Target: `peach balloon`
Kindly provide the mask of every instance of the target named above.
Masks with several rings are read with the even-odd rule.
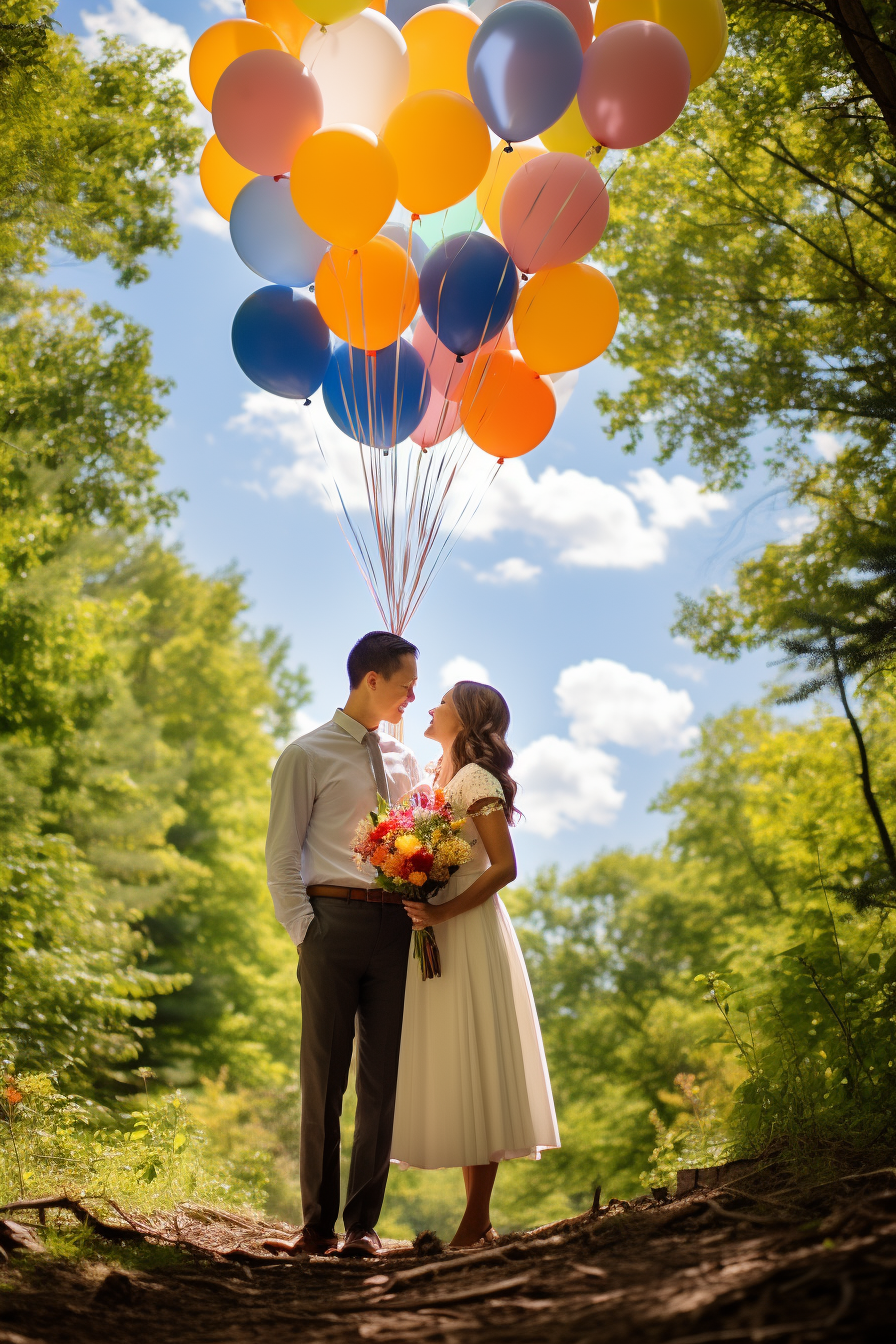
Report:
[[[492,150],[489,164],[476,193],[477,206],[493,236],[501,242],[500,223],[500,210],[504,192],[513,175],[526,163],[544,153],[542,149],[535,146],[515,145],[508,154],[500,143]]]
[[[415,328],[412,343],[425,362],[434,390],[452,401],[460,401],[467,384],[474,361],[480,353],[487,353],[496,349],[511,349],[510,329],[506,326],[498,335],[475,351],[459,358],[439,340],[421,314]]]
[[[248,19],[228,19],[215,24],[202,33],[193,47],[189,64],[190,81],[196,96],[206,109],[211,110],[214,91],[220,77],[228,66],[241,56],[249,52],[263,49],[285,51],[285,45],[276,33],[264,24]]]
[[[583,257],[597,245],[607,224],[609,213],[608,193],[600,174],[589,162],[574,154],[548,153],[525,164],[511,179],[504,194],[500,215],[501,232],[504,244],[516,266],[525,273],[563,265]]]
[[[225,220],[229,220],[234,202],[241,189],[257,175],[231,158],[222,147],[216,136],[212,136],[205,146],[200,159],[199,174],[201,187],[209,203]]]
[[[357,349],[376,351],[393,344],[411,322],[419,301],[418,277],[405,249],[388,238],[377,236],[356,250],[333,247],[322,258],[315,277],[315,298],[321,315],[331,331]]]
[[[463,428],[459,404],[449,400],[433,388],[428,407],[423,419],[410,436],[412,441],[425,449],[441,442]]]
[[[502,458],[522,456],[540,444],[550,431],[556,416],[556,396],[551,382],[531,369],[517,351],[498,350],[489,354],[480,354],[475,361],[460,405],[461,417],[465,429],[472,441],[489,454]]]
[[[323,101],[316,80],[302,62],[287,52],[256,51],[238,58],[222,75],[215,90],[212,108],[213,123],[220,142],[232,158],[258,174],[272,176],[288,172],[300,145],[320,128],[323,115]]]
[[[314,25],[312,20],[299,10],[293,0],[245,0],[247,18],[265,24],[275,32],[292,55],[299,57],[302,41]]]
[[[538,272],[521,289],[514,313],[514,334],[520,353],[530,367],[543,374],[559,373],[581,367],[597,357],[608,347],[615,333],[619,316],[619,301],[611,281],[594,267],[580,262]]]
[[[645,20],[618,23],[598,36],[585,54],[577,98],[584,123],[600,145],[615,149],[632,148],[651,142],[670,128],[686,105],[691,79],[691,70],[683,45],[668,29]]]

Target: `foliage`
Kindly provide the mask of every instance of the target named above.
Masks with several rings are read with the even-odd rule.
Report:
[[[152,1097],[149,1093],[128,1112],[111,1112],[83,1097],[59,1091],[52,1076],[42,1072],[7,1075],[0,1093],[0,1203],[65,1190],[74,1196],[109,1197],[138,1213],[189,1199],[234,1207],[256,1206],[263,1201],[266,1170],[264,1154],[256,1153],[252,1161],[236,1165],[213,1154],[182,1093],[175,1091]]]
[[[191,108],[182,85],[171,73],[179,55],[104,39],[102,60],[92,64],[85,60],[74,38],[55,31],[52,0],[7,0],[0,29],[0,270],[8,274],[42,269],[49,244],[60,246],[83,261],[105,254],[125,285],[146,278],[148,271],[140,259],[149,250],[171,251],[179,240],[173,217],[171,180],[180,172],[190,172],[202,133],[187,122]]]
[[[788,0],[735,0],[728,4],[732,43],[720,72],[693,94],[674,128],[658,141],[627,155],[614,180],[613,213],[602,250],[614,273],[627,318],[609,356],[637,375],[620,395],[603,394],[597,403],[633,446],[649,416],[665,458],[685,446],[710,480],[724,485],[739,482],[750,465],[749,435],[770,426],[778,432],[772,468],[794,474],[804,489],[812,473],[803,451],[813,430],[845,434],[853,445],[849,472],[879,479],[891,472],[896,407],[892,353],[896,341],[896,182],[894,178],[896,14],[887,0],[796,5]],[[858,53],[851,32],[859,16],[869,32]]]

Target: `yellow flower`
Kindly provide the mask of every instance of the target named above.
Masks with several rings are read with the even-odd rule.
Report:
[[[399,853],[406,856],[412,855],[422,848],[421,841],[412,833],[399,835],[395,842],[395,850]]]
[[[461,830],[465,823],[463,819],[457,819],[450,822],[451,830],[455,832]]]
[[[415,871],[408,875],[407,881],[408,881],[415,886],[421,886],[427,881],[427,875],[420,871]]]

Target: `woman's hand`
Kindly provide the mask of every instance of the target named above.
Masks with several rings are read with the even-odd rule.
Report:
[[[420,930],[428,926],[434,926],[446,921],[451,916],[446,906],[434,906],[427,903],[408,900],[404,900],[403,905],[411,920],[414,930]]]

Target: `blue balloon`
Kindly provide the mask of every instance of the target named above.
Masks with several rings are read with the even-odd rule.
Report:
[[[323,380],[323,397],[325,406],[332,420],[350,438],[384,449],[393,447],[411,434],[426,413],[431,393],[430,377],[422,357],[407,340],[400,338],[396,343],[376,352],[366,352],[343,343],[337,346]]]
[[[496,9],[485,18],[473,39],[468,56],[467,71],[472,100],[494,132],[507,142],[520,142],[537,135],[557,121],[575,97],[582,72],[583,57],[580,42],[572,23],[559,9],[541,0],[515,0]]]
[[[470,353],[498,334],[506,324],[514,309],[519,289],[516,269],[506,249],[492,237],[479,233],[453,234],[429,253],[419,276],[420,304],[426,321],[442,343],[459,356]]]
[[[243,187],[234,201],[230,219],[231,238],[236,252],[250,269],[273,284],[300,288],[311,283],[329,244],[310,230],[294,208],[288,178],[256,177]]]
[[[416,228],[413,233],[411,245],[411,260],[418,275],[429,251],[429,247]],[[408,227],[400,224],[386,224],[380,230],[380,234],[399,244],[406,253],[408,242]]]
[[[330,361],[330,333],[313,300],[281,285],[259,289],[246,299],[235,314],[232,330],[232,344],[235,357],[243,372],[257,385],[278,396],[295,399],[309,397],[321,384]]]
[[[400,29],[413,15],[432,4],[434,0],[387,0],[386,7],[386,17]]]

